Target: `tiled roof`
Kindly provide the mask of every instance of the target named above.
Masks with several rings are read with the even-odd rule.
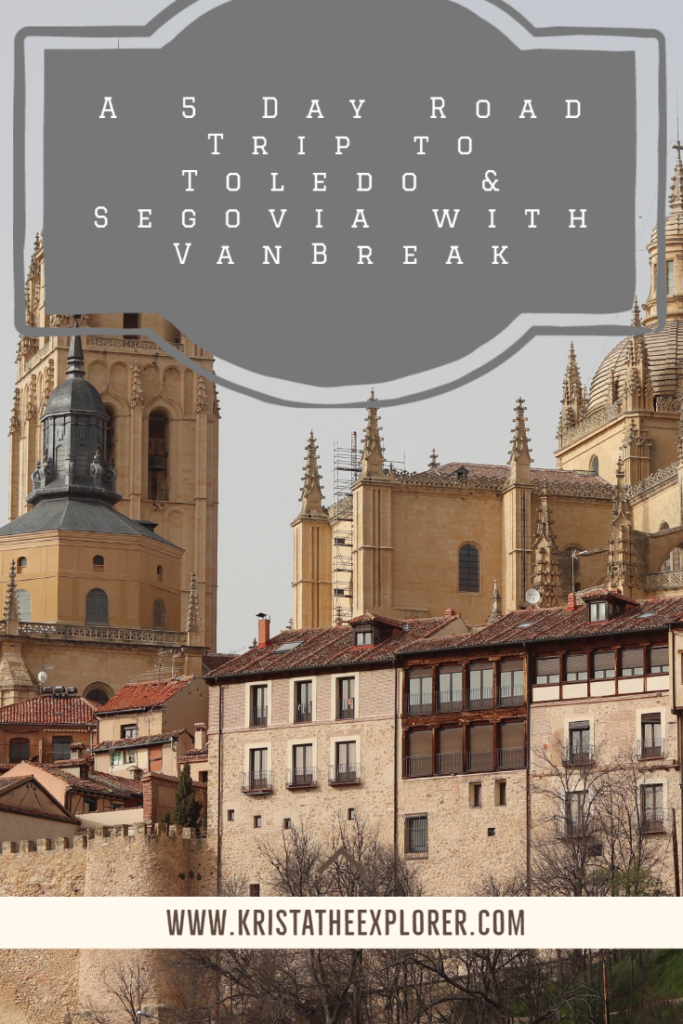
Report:
[[[123,798],[142,797],[142,784],[132,780],[90,769],[88,778],[84,779],[54,765],[42,763],[36,766],[67,783],[70,788],[82,792],[97,795],[107,795]]]
[[[347,624],[316,629],[288,630],[273,638],[267,647],[255,647],[207,675],[207,680],[226,678],[243,675],[258,675],[274,672],[287,672],[322,668],[391,663],[399,652],[422,638],[438,632],[453,622],[456,616],[443,616],[434,618],[410,619],[397,624],[403,626],[399,633],[371,647],[355,647],[355,629]],[[278,648],[286,645],[288,649],[278,653]]]
[[[193,675],[170,680],[127,684],[106,703],[97,708],[98,715],[158,707],[162,705],[186,686],[193,680]]]
[[[659,598],[651,600],[624,604],[622,613],[613,619],[600,622],[589,622],[587,606],[580,606],[574,611],[564,607],[545,609],[529,609],[510,612],[492,624],[473,634],[435,639],[422,639],[404,648],[403,653],[415,653],[431,651],[474,648],[492,645],[518,644],[536,641],[588,637],[603,638],[626,633],[668,629],[670,624],[683,619],[683,598]]]
[[[186,730],[180,729],[175,731],[147,736],[116,740],[104,741],[100,743],[93,748],[93,753],[101,753],[111,750],[140,748],[168,743],[182,735]]]
[[[199,762],[208,760],[208,746],[201,748],[193,748],[183,755],[179,755],[177,759],[179,763],[190,762]]]
[[[448,486],[456,485],[467,489],[468,485],[482,486],[486,489],[501,489],[509,485],[510,465],[473,464],[469,463],[452,462],[416,473],[396,471],[397,479],[402,482]],[[552,491],[560,491],[569,484],[574,492],[578,490],[588,496],[611,499],[613,492],[613,486],[599,476],[567,470],[537,468],[531,467],[530,472],[531,485],[537,488],[541,486]]]
[[[84,726],[97,724],[94,715],[97,705],[79,696],[58,697],[54,696],[41,696],[9,705],[0,708],[0,724],[58,724],[62,726]]]
[[[221,666],[238,655],[231,653],[221,653],[211,652],[203,655],[203,666],[205,672],[209,672]]]

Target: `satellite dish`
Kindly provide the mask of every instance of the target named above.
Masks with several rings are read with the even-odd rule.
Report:
[[[525,599],[529,604],[534,605],[538,604],[540,602],[541,598],[539,591],[534,588],[530,588],[532,589],[527,590],[525,595]]]
[[[42,669],[38,674],[37,679],[40,684],[46,684],[48,677],[47,673]]]

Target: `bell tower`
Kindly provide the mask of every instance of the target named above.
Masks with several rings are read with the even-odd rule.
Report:
[[[104,425],[109,463],[116,474],[116,488],[122,497],[115,508],[133,520],[156,522],[158,534],[184,550],[181,569],[183,607],[188,604],[192,572],[196,576],[195,592],[201,611],[201,630],[196,644],[216,650],[216,622],[218,475],[218,399],[214,386],[143,335],[125,335],[123,331],[151,329],[207,370],[213,369],[213,357],[195,345],[158,314],[83,314],[80,320],[90,333],[81,337],[85,374],[100,394],[109,418]],[[20,337],[17,355],[17,381],[10,424],[9,519],[13,520],[28,510],[26,496],[35,489],[33,474],[44,448],[40,419],[54,388],[66,377],[69,338],[57,335],[44,338]],[[45,313],[45,290],[42,236],[37,235],[26,281],[26,324],[35,326],[67,328],[73,324],[72,316]],[[122,332],[117,336],[99,334],[102,328]]]

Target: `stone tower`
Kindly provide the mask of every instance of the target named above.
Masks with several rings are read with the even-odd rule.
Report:
[[[133,520],[156,522],[158,534],[184,549],[181,569],[183,606],[189,601],[191,573],[196,574],[196,593],[201,610],[202,627],[197,642],[213,650],[216,644],[216,587],[218,487],[218,400],[213,386],[142,335],[101,336],[99,328],[124,330],[151,328],[207,370],[213,368],[213,357],[196,346],[159,315],[126,313],[81,316],[81,324],[91,332],[82,337],[85,373],[101,395],[109,418],[105,423],[107,448],[121,498],[116,509]],[[17,383],[10,423],[10,462],[9,517],[11,521],[27,511],[27,495],[34,489],[32,476],[43,449],[41,418],[54,387],[65,378],[69,338],[62,335],[45,338],[20,337],[17,358]],[[26,283],[26,324],[42,327],[69,327],[73,317],[44,313],[43,239],[37,235]]]

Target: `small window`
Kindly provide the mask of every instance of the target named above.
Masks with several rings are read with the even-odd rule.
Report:
[[[260,883],[253,883],[249,885],[249,897],[260,897]]]
[[[459,586],[458,588],[460,592],[479,592],[480,586],[480,576],[479,553],[478,549],[472,544],[465,544],[460,548],[459,555]]]
[[[265,685],[256,685],[251,687],[250,727],[263,727],[268,725],[268,712],[267,699],[268,687]]]
[[[470,786],[470,806],[473,808],[482,808],[482,783],[472,783]]]
[[[22,556],[17,561],[17,573],[21,573],[23,569],[27,568],[27,558]]]
[[[507,806],[507,785],[506,781],[499,781],[496,786],[496,804],[499,806]]]
[[[345,537],[335,536],[334,539],[334,545],[339,546],[343,546],[347,544],[347,540]]]
[[[124,750],[124,763],[129,764],[137,764],[137,752],[133,750]]]
[[[565,660],[565,681],[579,681],[588,679],[588,658],[586,654],[567,654]]]
[[[204,784],[208,783],[208,771],[201,771],[197,774],[199,774],[199,782]]]
[[[71,754],[70,746],[73,741],[72,736],[53,736],[52,741],[53,760],[65,760],[70,758]]]
[[[352,719],[355,717],[355,677],[342,677],[337,680],[337,712],[336,716],[337,720]]]
[[[313,685],[312,680],[304,680],[296,683],[295,706],[295,712],[294,717],[296,722],[310,722],[312,719],[312,693]]]
[[[334,588],[333,591],[333,596],[338,597],[343,597],[345,596],[345,592],[343,588]]]
[[[123,764],[123,750],[111,750],[110,760],[111,766],[114,767],[119,766]]]
[[[591,602],[589,605],[589,618],[591,622],[606,621],[608,616],[607,613],[607,602],[603,601],[598,602]]]
[[[641,716],[641,735],[640,756],[643,758],[658,758],[664,756],[664,746],[662,734],[661,713],[648,713]]]
[[[97,801],[95,798],[87,797],[84,800],[84,808],[86,812],[97,812]]]
[[[365,629],[363,630],[357,630],[355,634],[355,646],[374,646],[374,638],[373,631]]]
[[[668,646],[660,646],[650,648],[650,674],[668,674],[669,670],[669,655]]]
[[[159,581],[163,580],[163,567],[162,565],[158,565],[156,571],[157,577]]]
[[[253,819],[253,827],[256,828],[261,828],[262,826],[262,816],[260,815],[255,815]]]
[[[536,683],[541,684],[558,683],[560,680],[560,657],[549,657],[547,658],[537,658],[535,663]]]
[[[140,314],[136,313],[123,313],[123,329],[137,329],[140,325]]]
[[[353,821],[356,819],[356,815],[355,808],[352,807],[347,809],[347,820]]]
[[[406,853],[413,854],[424,854],[428,852],[428,832],[427,815],[410,816],[406,820],[406,841],[405,845]]]
[[[674,260],[666,260],[666,281],[667,297],[674,294]]]
[[[32,605],[30,593],[24,589],[16,589],[16,602],[18,618],[19,622],[30,622],[32,615]]]
[[[469,667],[468,709],[476,710],[484,709],[493,707],[494,701],[494,667],[492,662],[472,662]]]
[[[664,789],[662,784],[642,785],[642,817],[644,830],[650,832],[663,832],[665,828]]]
[[[292,819],[290,818],[285,818],[283,821],[283,829],[286,830],[290,830],[292,827]]]
[[[96,571],[103,571],[105,562],[104,561],[104,557],[100,555],[93,556],[93,569]]]
[[[615,651],[601,651],[593,653],[593,667],[592,678],[596,679],[615,678]]]
[[[590,460],[589,469],[590,473],[595,476],[599,476],[599,462],[598,458],[595,454]]]
[[[644,651],[642,647],[635,647],[622,649],[620,658],[621,662],[621,667],[620,674],[622,677],[635,676],[641,677],[644,673]]]
[[[234,822],[235,820],[235,810],[233,809],[228,809],[227,812],[227,821],[230,822]]]
[[[87,593],[86,602],[86,624],[101,625],[109,625],[109,606],[108,597],[105,591],[98,588],[94,588]]]
[[[10,763],[18,763],[29,759],[29,743],[28,739],[11,739],[9,746],[9,757]]]
[[[592,755],[590,725],[589,721],[581,721],[569,723],[569,740],[565,762],[573,765],[588,764],[592,762]]]
[[[136,738],[138,734],[138,728],[137,724],[128,724],[121,726],[121,739],[127,739]]]
[[[164,630],[166,627],[166,611],[164,601],[160,598],[155,598],[153,606],[153,628],[156,630]]]

